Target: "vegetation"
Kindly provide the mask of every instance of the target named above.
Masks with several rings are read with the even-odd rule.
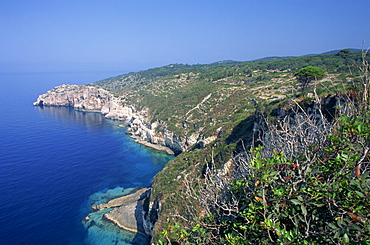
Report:
[[[178,219],[176,223],[169,222],[169,229],[164,230],[159,243],[166,242],[188,244],[370,244],[370,191],[370,159],[368,154],[370,149],[370,114],[367,88],[369,84],[368,63],[365,62],[361,83],[345,94],[336,95],[340,102],[336,107],[336,117],[328,117],[325,112],[328,108],[322,106],[323,100],[317,97],[311,106],[296,104],[289,115],[279,117],[279,124],[269,124],[273,122],[265,118],[256,132],[258,146],[251,147],[249,151],[239,152],[234,158],[234,166],[225,173],[213,167],[208,167],[203,179],[194,181],[191,177],[185,180],[187,190],[185,194],[187,212],[183,212],[182,221]]]
[[[368,74],[368,55],[348,50],[343,50],[332,54],[318,55],[246,62],[229,62],[204,65],[188,65],[176,64],[135,73],[131,73],[101,81],[95,84],[115,93],[123,103],[133,105],[139,110],[145,110],[150,120],[160,122],[160,128],[156,129],[158,133],[168,130],[188,139],[195,139],[195,143],[166,165],[165,169],[157,174],[153,182],[153,197],[161,200],[161,215],[155,227],[154,244],[248,244],[252,243],[269,244],[310,244],[367,243],[369,239],[369,150]],[[296,91],[299,83],[293,75],[306,66],[313,66],[326,72],[327,78],[311,87],[309,82],[303,91]]]
[[[102,87],[116,94],[124,104],[134,105],[137,110],[146,110],[152,121],[160,120],[164,126],[179,135],[190,137],[196,133],[206,138],[212,135],[221,126],[230,131],[243,119],[254,113],[254,99],[259,105],[268,104],[277,99],[288,99],[299,95],[296,89],[297,85],[293,75],[297,70],[310,65],[319,67],[329,74],[328,79],[335,83],[345,81],[344,85],[348,85],[359,76],[357,66],[361,64],[361,53],[348,52],[337,54],[318,55],[261,61],[216,63],[207,65],[191,65],[175,64],[134,73],[127,74],[97,82],[93,85]],[[318,86],[319,92],[323,93],[327,92],[327,87],[333,84]],[[310,92],[310,86],[306,90]],[[209,95],[208,99],[201,103]]]
[[[301,69],[297,71],[294,75],[300,83],[301,85],[301,91],[304,92],[307,88],[309,83],[313,81],[317,81],[320,80],[325,77],[325,72],[323,69],[316,67],[312,66],[308,66],[306,67]]]
[[[342,116],[339,120],[335,130],[328,138],[327,145],[319,149],[312,148],[306,152],[307,156],[301,155],[292,157],[287,157],[284,152],[276,150],[270,157],[264,158],[262,146],[251,149],[247,172],[243,177],[232,179],[226,187],[226,191],[213,182],[208,182],[207,191],[212,193],[215,189],[219,191],[217,199],[214,203],[205,203],[211,212],[205,217],[196,221],[196,225],[191,229],[184,231],[180,229],[174,229],[175,234],[168,232],[163,233],[166,238],[187,244],[287,244],[347,244],[351,243],[366,244],[370,241],[369,192],[370,179],[369,174],[368,147],[370,132],[370,125],[367,118]],[[218,174],[213,174],[209,181],[214,178]]]

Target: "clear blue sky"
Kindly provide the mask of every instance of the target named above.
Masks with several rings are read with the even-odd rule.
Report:
[[[336,49],[349,48],[361,48],[362,40],[368,40],[364,47],[370,47],[370,0],[313,0],[309,1],[289,0],[133,0],[62,0],[1,0],[0,5],[0,72],[85,71],[135,71],[175,63],[209,63],[229,59],[242,61],[271,56],[292,56],[323,52]]]

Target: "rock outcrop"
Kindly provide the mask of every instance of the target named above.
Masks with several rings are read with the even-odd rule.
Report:
[[[115,97],[109,92],[101,88],[90,86],[69,85],[64,84],[54,88],[46,93],[39,96],[36,102],[32,103],[36,106],[63,106],[72,107],[77,110],[99,112],[105,115],[105,117],[113,119],[125,120],[130,121],[134,114],[135,109],[131,106],[123,106],[119,104],[119,99]]]
[[[158,122],[150,123],[145,110],[141,111],[136,111],[135,107],[131,105],[122,105],[120,98],[113,95],[107,90],[95,86],[81,85],[70,85],[64,84],[54,88],[46,93],[39,96],[36,102],[32,103],[36,106],[63,106],[72,107],[78,110],[85,111],[98,112],[102,114],[107,118],[125,121],[121,125],[130,127],[127,131],[136,141],[145,145],[159,150],[163,150],[170,154],[178,154],[185,150],[189,144],[188,139],[183,139],[171,132],[165,129],[165,127]],[[161,127],[161,133],[156,132],[156,127]]]
[[[174,152],[172,153],[177,154],[183,152],[186,148],[186,142],[179,137],[175,134],[165,129],[166,127],[158,122],[148,123],[146,122],[145,118],[141,117],[137,117],[130,123],[130,127],[127,132],[128,133],[132,134],[133,138],[137,139],[137,142],[142,143],[150,147],[156,148],[161,150],[161,148],[169,153]],[[160,134],[156,130],[158,127],[162,129]],[[165,148],[172,150],[170,151],[166,150]]]
[[[64,84],[59,86],[58,86],[44,94],[39,96],[36,102],[34,102],[34,105],[45,106],[69,106],[73,107],[77,109],[97,111],[102,109],[105,104],[113,98],[110,93],[103,89],[98,89],[95,87],[90,86],[86,86],[70,85]]]
[[[142,188],[133,193],[125,196],[110,200],[108,203],[104,203],[96,206],[92,206],[92,210],[102,210],[106,208],[110,208],[113,209],[104,215],[105,218],[111,221],[121,228],[128,231],[135,233],[139,233],[146,236],[150,239],[153,235],[153,228],[154,224],[158,218],[159,203],[158,201],[150,202],[151,188]],[[89,220],[85,218],[85,221]]]
[[[92,209],[97,210],[102,210],[106,208],[112,208],[117,207],[135,202],[139,200],[141,195],[149,190],[149,188],[143,188],[138,190],[137,190],[133,193],[120,197],[111,200],[107,203],[105,203],[97,205],[93,205],[92,208]]]

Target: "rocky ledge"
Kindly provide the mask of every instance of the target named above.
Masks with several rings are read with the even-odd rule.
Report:
[[[92,206],[92,210],[102,210],[108,208],[112,208],[112,210],[104,215],[105,218],[111,221],[121,228],[128,231],[135,233],[139,233],[146,236],[150,239],[153,235],[153,228],[154,224],[158,218],[159,203],[160,202],[156,201],[152,203],[150,201],[151,188],[142,188],[131,194],[111,200],[107,203],[99,204],[101,205]],[[85,221],[89,220],[85,217]]]

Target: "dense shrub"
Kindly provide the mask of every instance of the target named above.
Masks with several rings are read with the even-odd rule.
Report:
[[[283,152],[275,151],[270,158],[261,158],[262,146],[251,150],[251,159],[248,164],[249,172],[241,178],[230,181],[229,192],[218,193],[225,196],[218,199],[220,207],[229,207],[217,211],[203,219],[203,225],[198,224],[190,231],[185,231],[178,226],[171,231],[177,241],[186,244],[330,244],[368,244],[370,240],[370,192],[369,159],[368,155],[370,140],[370,125],[368,112],[365,117],[357,116],[341,116],[333,134],[329,135],[327,145],[320,150],[312,146],[307,152],[307,156],[301,155],[295,159],[286,157]]]
[[[169,227],[163,233],[159,243],[185,244],[370,244],[370,124],[368,63],[364,62],[363,74],[355,88],[337,96],[336,114],[331,122],[326,121],[320,106],[320,100],[316,98],[317,107],[311,108],[311,114],[299,106],[303,110],[279,119],[277,125],[270,125],[267,121],[261,129],[265,132],[258,134],[261,145],[253,148],[246,152],[241,152],[234,158],[233,165],[219,169],[209,167],[201,180],[186,179],[187,196],[183,201],[189,213],[177,216],[193,226],[184,226],[172,220],[168,220]]]

